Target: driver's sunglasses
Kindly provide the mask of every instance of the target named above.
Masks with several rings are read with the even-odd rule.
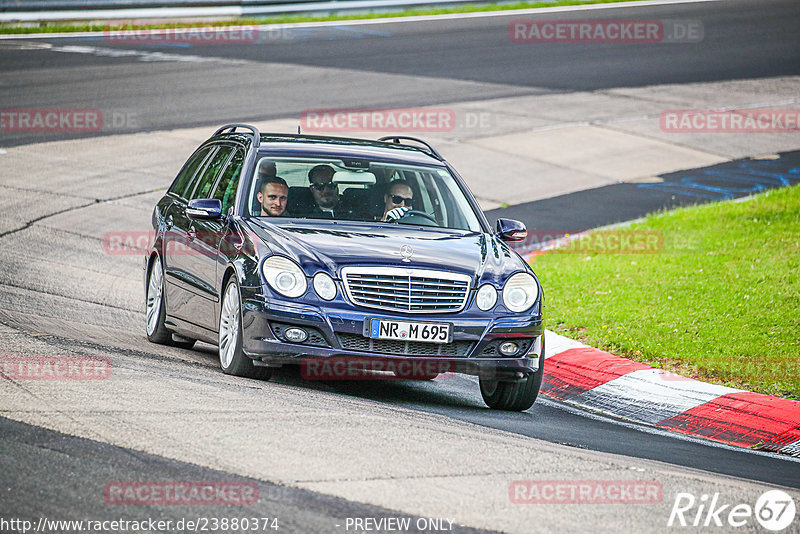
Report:
[[[337,184],[336,184],[332,182],[325,182],[323,183],[314,183],[310,184],[310,187],[318,191],[323,191],[324,189],[328,189],[333,190],[337,188]]]
[[[392,195],[391,198],[393,204],[397,205],[404,204],[409,207],[413,206],[412,205],[413,199],[400,196],[401,195]]]

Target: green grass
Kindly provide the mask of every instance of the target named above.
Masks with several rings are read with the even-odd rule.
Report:
[[[557,0],[552,2],[526,2],[480,5],[466,5],[454,7],[433,9],[420,9],[362,14],[343,14],[323,16],[293,15],[277,16],[266,18],[240,18],[222,21],[200,22],[182,22],[151,24],[96,24],[53,22],[43,22],[31,27],[26,23],[0,23],[0,34],[52,33],[120,30],[127,29],[150,29],[246,25],[280,24],[325,21],[354,20],[460,13],[512,10],[590,4],[598,4],[627,2],[635,0]]]
[[[600,253],[596,243],[609,243],[610,230],[596,235],[593,239],[555,252],[538,255],[532,264],[544,288],[547,328],[618,355],[705,381],[800,400],[800,185],[766,192],[742,202],[721,202],[656,214],[628,229],[640,235],[661,235],[663,246],[657,253]]]

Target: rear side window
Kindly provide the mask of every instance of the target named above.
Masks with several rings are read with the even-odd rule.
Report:
[[[172,193],[185,199],[187,187],[192,183],[192,179],[200,166],[213,147],[208,147],[195,153],[187,162],[182,169],[170,188],[168,193]]]
[[[239,179],[245,155],[243,150],[236,150],[236,151],[225,169],[215,189],[212,197],[221,201],[222,207],[222,213],[226,214],[234,202]]]
[[[233,149],[233,147],[222,146],[218,150],[212,157],[210,162],[206,167],[195,188],[189,200],[198,199],[204,199],[209,197],[218,175]]]

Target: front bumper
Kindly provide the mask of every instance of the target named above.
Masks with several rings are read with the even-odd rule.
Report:
[[[349,358],[361,360],[379,360],[397,363],[407,361],[428,363],[426,368],[503,379],[520,379],[538,370],[541,357],[541,338],[543,331],[541,316],[499,317],[490,313],[480,315],[463,313],[417,316],[340,306],[328,308],[305,303],[269,298],[258,292],[246,294],[243,290],[242,301],[243,351],[260,365],[302,364],[305,359],[332,358]],[[453,338],[451,343],[444,345],[432,343],[371,340],[363,335],[365,321],[371,318],[429,322],[447,322],[453,324]],[[305,329],[310,335],[304,343],[291,343],[282,335],[286,328],[295,326]],[[500,342],[515,341],[520,347],[518,354],[512,357],[504,357],[496,350]]]

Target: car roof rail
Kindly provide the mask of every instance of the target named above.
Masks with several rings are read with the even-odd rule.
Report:
[[[427,149],[430,155],[441,161],[445,161],[444,157],[439,154],[437,150],[429,143],[418,138],[408,136],[396,135],[380,137],[378,140],[384,142],[392,142],[396,144],[401,144],[401,140],[413,141],[424,145]]]
[[[233,123],[231,124],[227,124],[221,127],[213,134],[214,136],[218,135],[222,133],[235,133],[237,128],[242,128],[250,130],[253,136],[254,140],[254,146],[256,147],[260,146],[260,134],[259,130],[255,127],[251,125],[238,123]]]

